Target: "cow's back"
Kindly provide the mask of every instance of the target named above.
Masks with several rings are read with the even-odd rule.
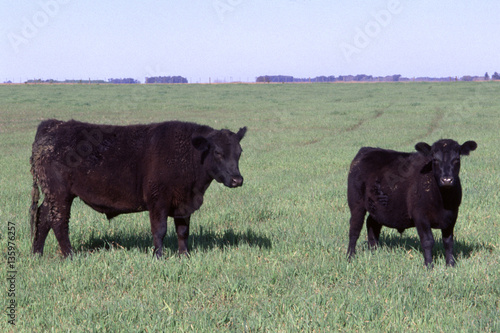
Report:
[[[147,138],[147,127],[143,125],[131,126],[115,126],[90,124],[71,120],[66,122],[52,119],[42,122],[39,126],[33,145],[32,162],[40,167],[53,168],[59,168],[62,173],[76,176],[81,173],[86,175],[92,172],[107,171],[117,172],[123,165],[127,165],[129,161],[140,158],[140,152],[144,149],[144,145]]]
[[[411,154],[377,148],[367,147],[362,147],[359,151],[351,163],[348,178],[348,191],[362,191],[360,195],[365,192],[364,188],[367,184],[371,183],[384,174],[394,168],[399,161],[410,158]]]

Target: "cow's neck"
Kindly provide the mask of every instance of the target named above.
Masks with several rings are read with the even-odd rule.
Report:
[[[202,195],[203,195],[210,185],[214,179],[207,173],[204,174],[196,178],[196,180],[194,186],[195,191]]]
[[[460,183],[458,182],[453,186],[443,186],[439,187],[439,189],[441,196],[444,208],[448,210],[453,210],[457,209],[461,202],[462,193]]]

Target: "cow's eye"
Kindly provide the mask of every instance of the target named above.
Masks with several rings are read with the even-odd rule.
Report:
[[[216,151],[218,150],[214,151],[215,158],[216,157],[220,159],[224,158],[223,157],[223,153],[220,151]]]
[[[458,159],[454,159],[453,161],[452,159],[452,164],[455,165],[456,165],[461,161]]]

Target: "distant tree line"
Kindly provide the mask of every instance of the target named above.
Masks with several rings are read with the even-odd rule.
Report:
[[[479,81],[500,80],[500,74],[495,72],[491,76],[487,73],[483,76],[473,76],[467,75],[460,77],[415,77],[411,78],[403,77],[399,74],[384,76],[376,76],[361,74],[356,75],[324,76],[317,76],[313,78],[296,78],[292,76],[284,75],[267,75],[256,77],[256,83],[293,83],[308,82],[312,83],[321,82],[393,82],[424,81],[428,82],[453,81]],[[114,78],[106,80],[99,80],[67,79],[63,81],[51,79],[31,79],[24,82],[30,84],[50,83],[57,84],[140,84],[141,82],[132,78]],[[161,83],[170,84],[182,83],[187,84],[188,80],[181,76],[159,76],[155,77],[145,77],[145,84]],[[12,83],[9,79],[3,83]]]
[[[421,81],[441,82],[450,81],[485,81],[489,80],[489,76],[487,72],[484,76],[464,76],[460,78],[456,77],[417,77],[411,78],[403,77],[399,74],[384,76],[375,76],[362,74],[354,75],[326,76],[319,76],[312,78],[294,78],[293,76],[281,75],[266,75],[257,77],[256,82],[259,83],[292,83],[309,82],[313,83],[320,82],[398,82]],[[500,80],[500,75],[496,72],[491,76],[491,80]]]
[[[132,78],[111,78],[113,79],[108,79],[108,83],[115,84],[140,84],[140,81],[136,80]]]
[[[31,79],[24,82],[25,83],[45,83],[66,84],[80,84],[84,83],[97,84],[107,83],[106,81],[102,80],[93,80],[71,79],[67,79],[63,81],[59,80],[49,79],[45,80],[39,79]]]
[[[279,75],[269,75],[261,76],[257,77],[256,82],[260,83],[281,82],[283,83],[288,82],[294,82],[298,83],[303,82],[342,82],[363,81],[367,82],[390,81],[399,81],[401,75],[397,74],[383,77],[374,77],[370,75],[361,74],[357,75],[351,75],[341,76],[343,75],[337,77],[333,76],[319,76],[312,78],[294,78],[293,76]]]
[[[272,76],[265,75],[267,76],[261,76],[257,77],[256,82],[261,83],[280,82],[296,82],[293,76],[275,75],[270,75]]]
[[[116,79],[118,78],[113,78],[106,81],[104,80],[95,80],[87,79],[89,80],[77,79],[67,79],[63,81],[51,79],[44,80],[40,79],[31,79],[24,82],[26,83],[44,83],[67,84],[103,84],[107,83],[114,84],[138,84],[141,82],[132,78],[124,78]]]
[[[61,81],[52,79],[43,80],[41,79],[31,79],[24,82],[27,83],[50,83],[83,84],[103,84],[107,83],[112,84],[140,84],[140,81],[132,78],[111,78],[106,81],[104,80],[84,80],[80,79],[75,81],[74,79]],[[179,76],[163,76],[161,77],[146,77],[146,83],[188,83],[188,80],[186,78]]]
[[[145,82],[146,84],[163,83],[169,84],[180,83],[188,83],[187,79],[181,76],[160,76],[156,77],[146,77]]]

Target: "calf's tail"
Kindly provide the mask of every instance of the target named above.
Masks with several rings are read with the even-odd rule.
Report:
[[[31,168],[31,172],[33,176],[33,187],[31,192],[32,198],[32,203],[30,209],[30,215],[31,235],[32,240],[36,233],[38,222],[38,203],[40,196],[39,188],[38,183],[37,177],[34,165],[33,156],[30,160]]]

